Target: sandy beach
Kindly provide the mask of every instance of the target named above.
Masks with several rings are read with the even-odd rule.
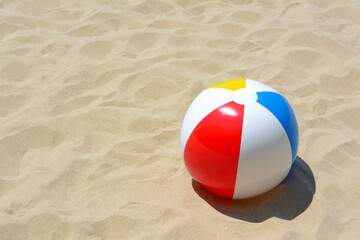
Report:
[[[0,240],[51,239],[162,239],[288,239],[305,240],[360,239],[360,1],[354,1],[159,1],[0,1]],[[298,155],[294,167],[284,182],[266,194],[250,199],[238,201],[225,200],[210,193],[194,182],[183,164],[180,146],[180,131],[185,112],[195,97],[204,89],[214,84],[236,78],[254,79],[271,86],[288,99],[297,117],[300,137]]]

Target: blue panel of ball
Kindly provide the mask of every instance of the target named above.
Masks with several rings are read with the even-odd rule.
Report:
[[[293,165],[297,155],[298,145],[298,138],[299,140],[298,131],[298,127],[295,115],[290,105],[286,99],[281,95],[277,93],[273,92],[257,92],[258,97],[257,102],[263,106],[271,112],[279,121],[282,125],[286,132],[290,142],[292,153],[292,163]]]

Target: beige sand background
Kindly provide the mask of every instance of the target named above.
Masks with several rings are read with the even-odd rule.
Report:
[[[1,70],[0,95],[0,239],[273,239],[360,239],[360,1],[315,1],[311,2],[245,1],[212,1],[208,2],[188,1],[105,1],[0,1]],[[300,142],[298,156],[294,169],[282,184],[269,193],[251,200],[232,202],[218,198],[205,191],[192,181],[182,161],[179,139],[182,120],[191,101],[205,88],[219,82],[240,77],[255,79],[271,86],[288,98],[297,116],[300,129]]]

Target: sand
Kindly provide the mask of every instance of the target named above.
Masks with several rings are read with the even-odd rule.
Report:
[[[0,57],[0,239],[286,239],[360,239],[360,8],[360,3],[355,1],[286,1],[206,1],[49,1],[1,1],[0,6]],[[250,78],[265,83],[282,93],[290,102],[297,116],[300,132],[298,157],[293,170],[282,184],[260,197],[234,202],[216,197],[193,182],[183,163],[180,148],[180,131],[183,118],[190,103],[202,90],[216,83],[235,78]]]

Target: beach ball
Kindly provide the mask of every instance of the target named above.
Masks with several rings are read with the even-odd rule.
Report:
[[[288,101],[280,94],[269,86],[250,79],[236,79],[217,84],[201,92],[191,104],[185,115],[181,131],[181,147],[185,165],[193,179],[209,191],[226,198],[237,199],[249,198],[269,191],[283,181],[288,174],[297,156],[298,142],[298,127],[295,115]]]

